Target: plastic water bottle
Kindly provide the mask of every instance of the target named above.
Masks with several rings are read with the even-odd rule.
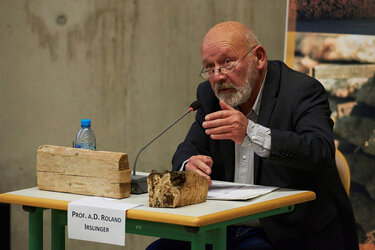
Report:
[[[75,148],[80,148],[85,149],[96,150],[96,139],[94,133],[91,128],[91,120],[89,119],[82,119],[81,122],[81,129],[79,130],[75,140]]]

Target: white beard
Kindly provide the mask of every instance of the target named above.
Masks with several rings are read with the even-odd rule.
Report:
[[[237,86],[230,81],[228,79],[226,82],[222,83],[216,83],[215,86],[215,91],[214,91],[217,98],[224,101],[231,106],[234,107],[244,103],[249,100],[252,90],[257,78],[257,70],[253,63],[250,63],[246,79],[244,84],[240,86]],[[221,89],[226,89],[228,88],[232,89],[232,90],[226,93],[220,92]]]

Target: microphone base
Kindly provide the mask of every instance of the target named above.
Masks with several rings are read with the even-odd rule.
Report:
[[[133,175],[132,173],[131,178],[131,194],[141,194],[146,193],[148,192],[147,187],[147,176],[139,175]]]

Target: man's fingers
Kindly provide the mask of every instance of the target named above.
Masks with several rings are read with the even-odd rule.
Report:
[[[204,163],[207,164],[211,169],[213,162],[213,161],[211,157],[207,156],[203,156],[204,158]]]
[[[206,129],[205,131],[207,135],[219,134],[228,133],[232,132],[233,128],[232,126],[221,126],[219,127],[212,128],[210,129]]]
[[[213,115],[210,119],[205,121],[202,123],[202,127],[206,129],[216,127],[229,125],[235,123],[239,118],[239,117],[238,113],[234,113],[239,111],[232,112],[234,111],[224,111],[220,111],[211,114],[209,115]],[[223,114],[219,114],[219,112],[221,113]]]
[[[208,180],[209,184],[210,187],[212,182],[211,179],[212,178],[208,175],[207,175],[198,169],[196,169],[192,171],[195,172],[200,175],[204,177]]]
[[[221,111],[214,112],[205,116],[205,120],[212,120],[221,118],[225,118],[231,115],[232,113],[232,111],[238,111],[231,106],[225,102],[221,100],[220,100],[219,104],[222,109]]]
[[[198,168],[206,174],[209,175],[211,174],[211,169],[209,165],[208,165],[203,161],[197,161],[197,165],[196,163],[197,168]]]
[[[202,126],[206,129],[211,128],[222,126],[227,124],[228,123],[227,119],[214,119],[216,120],[207,121],[203,122]]]
[[[206,173],[206,170],[204,170],[191,163],[188,162],[185,167],[186,171],[193,171],[198,173],[203,176],[207,178],[208,177],[210,176]]]
[[[213,162],[212,158],[210,156],[202,155],[196,155],[191,157],[185,167],[186,172],[187,171],[193,171],[200,175],[204,177],[208,180],[208,185],[211,186],[212,184],[211,177],[209,176],[211,173],[211,169]]]
[[[219,100],[221,101],[219,102],[220,106],[222,109],[223,110],[235,110],[235,109],[224,101],[223,100]]]
[[[191,157],[185,167],[185,168],[187,171],[191,171],[197,169],[206,174],[207,175],[211,174],[211,171],[212,161],[211,157],[206,156],[202,155],[197,155]]]
[[[240,111],[236,110],[227,104],[223,101],[220,101],[220,105],[224,109],[210,114],[205,117],[206,121],[202,122],[202,126],[205,130],[205,133],[215,140],[231,140],[238,144],[242,144],[247,132],[248,120]]]
[[[223,118],[225,118],[231,115],[232,113],[232,111],[226,110],[219,110],[221,111],[217,111],[209,114],[205,116],[205,120],[207,121],[212,120]]]

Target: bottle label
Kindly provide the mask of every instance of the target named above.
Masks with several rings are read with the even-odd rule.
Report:
[[[77,145],[76,143],[75,148],[87,149],[92,150],[96,150],[96,147],[93,146],[88,143],[80,143],[78,144]]]

